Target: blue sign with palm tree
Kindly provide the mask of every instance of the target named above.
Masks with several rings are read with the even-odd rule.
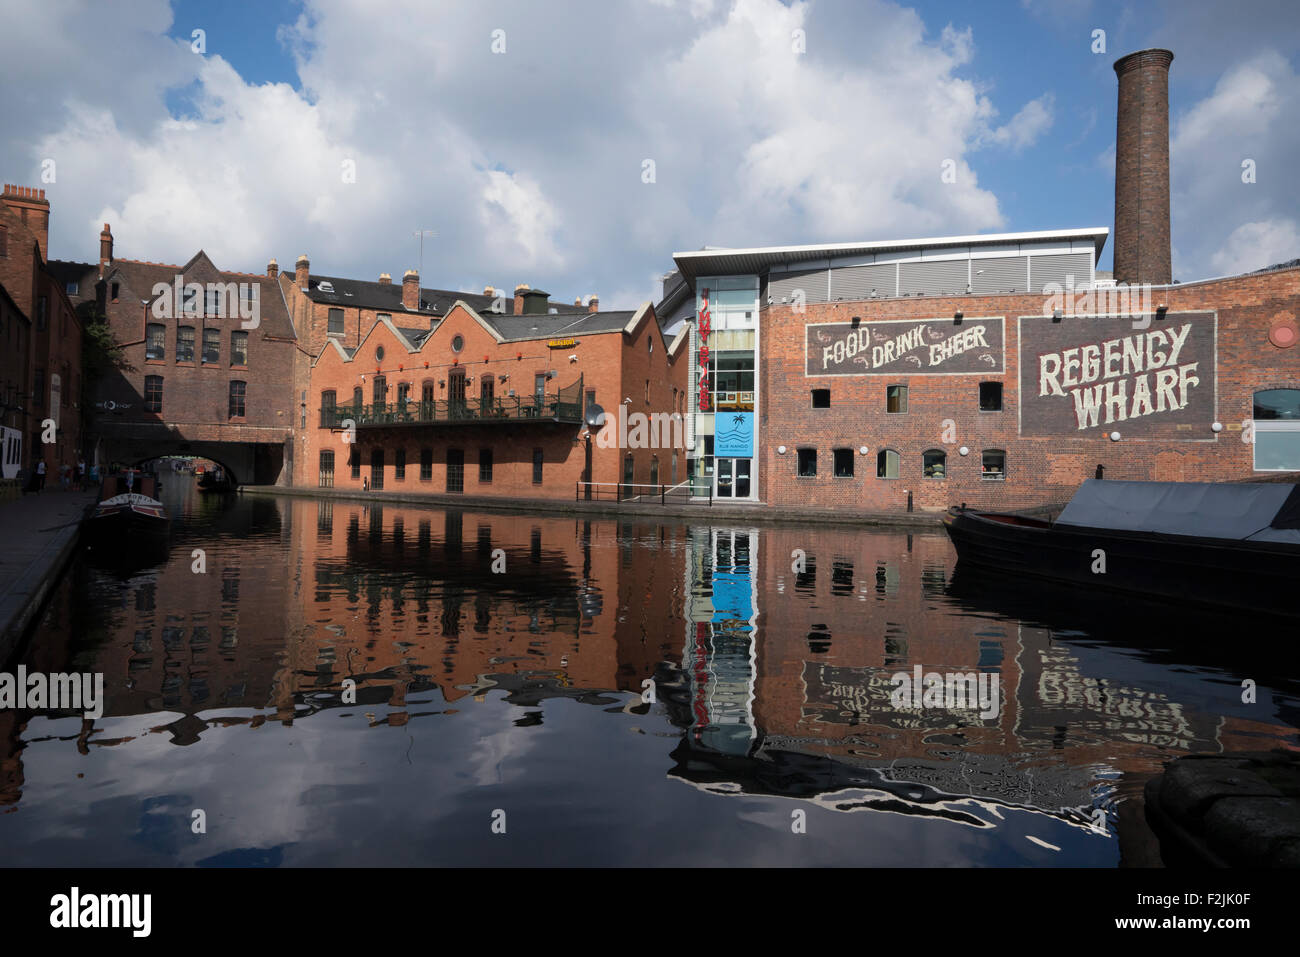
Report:
[[[748,458],[754,455],[753,425],[753,412],[720,412],[716,417],[717,432],[714,443],[714,456]]]

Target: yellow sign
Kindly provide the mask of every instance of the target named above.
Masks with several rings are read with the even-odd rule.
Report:
[[[547,344],[548,348],[556,349],[573,347],[578,344],[578,340],[571,338],[557,339],[548,340]]]

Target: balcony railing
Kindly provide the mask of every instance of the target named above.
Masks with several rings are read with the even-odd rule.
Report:
[[[358,428],[366,427],[402,425],[531,422],[555,422],[577,425],[582,423],[582,401],[564,401],[556,394],[492,398],[486,401],[479,398],[454,399],[326,408],[321,410],[321,428],[343,429],[345,420],[351,419]]]

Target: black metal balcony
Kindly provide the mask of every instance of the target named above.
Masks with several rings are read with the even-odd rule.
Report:
[[[421,402],[411,401],[387,404],[327,408],[321,410],[321,428],[343,429],[345,420],[351,419],[357,427],[475,424],[536,423],[546,422],[579,425],[582,421],[581,401],[563,401],[557,393],[541,396],[505,397],[485,401],[479,398],[449,399]]]

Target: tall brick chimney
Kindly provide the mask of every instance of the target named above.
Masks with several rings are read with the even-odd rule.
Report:
[[[50,205],[43,189],[4,184],[0,199],[17,212],[21,220],[36,237],[42,258],[48,261],[48,229]]]
[[[1174,55],[1166,49],[1148,49],[1126,55],[1113,64],[1118,77],[1115,195],[1114,278],[1119,283],[1169,284],[1172,280],[1170,224],[1168,71]]]
[[[592,294],[589,299],[587,308],[589,313],[595,313],[599,311],[599,300],[597,294]]]
[[[267,277],[274,279],[278,277],[279,268],[276,260],[273,258],[268,261],[266,272]]]
[[[520,315],[524,314],[524,293],[530,289],[529,285],[520,283],[515,288],[513,310],[513,315]]]
[[[308,290],[309,286],[309,268],[310,264],[307,256],[303,254],[297,258],[295,265],[295,284],[304,292]]]
[[[106,275],[113,260],[113,238],[111,232],[110,224],[105,223],[100,235],[100,279]]]
[[[418,310],[419,304],[419,276],[417,271],[407,269],[404,274],[402,282],[402,303],[405,308],[412,311]]]

